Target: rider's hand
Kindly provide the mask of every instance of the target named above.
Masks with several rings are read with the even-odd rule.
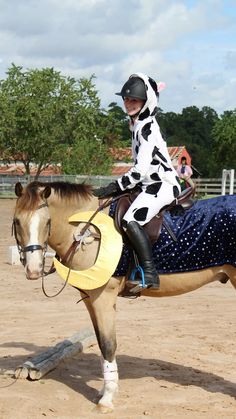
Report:
[[[113,182],[111,182],[111,183],[104,187],[101,187],[93,191],[93,194],[99,198],[104,198],[112,196],[122,192],[117,181]]]

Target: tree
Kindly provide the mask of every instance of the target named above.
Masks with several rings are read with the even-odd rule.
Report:
[[[0,80],[0,151],[7,161],[16,158],[24,163],[26,174],[30,174],[30,167],[32,163],[37,165],[36,179],[41,171],[51,163],[62,163],[62,169],[67,173],[96,174],[109,171],[111,164],[111,158],[108,154],[108,150],[104,140],[105,132],[102,122],[103,117],[97,92],[93,82],[94,76],[77,80],[70,77],[66,78],[52,68],[47,68],[40,70],[31,70],[23,71],[21,67],[13,66],[8,70],[6,80]],[[100,144],[98,140],[102,139]]]
[[[129,122],[129,118],[120,106],[118,106],[116,102],[111,102],[108,107],[104,120],[104,122],[106,125],[106,134],[105,139],[108,145],[112,147],[116,146],[120,146],[124,147],[126,146],[130,146],[130,137]]]
[[[65,173],[70,174],[95,175],[110,174],[112,163],[112,158],[109,152],[107,140],[106,141],[107,129],[109,123],[107,115],[101,110],[98,93],[93,82],[94,76],[89,79],[81,78],[80,80],[79,99],[77,111],[76,124],[73,133],[74,141],[72,147],[69,148],[65,147],[65,152],[62,158],[62,166]]]
[[[174,146],[185,145],[191,155],[194,166],[201,172],[203,176],[211,176],[214,172],[213,142],[211,133],[214,125],[218,118],[217,113],[212,108],[206,107],[200,109],[195,106],[191,106],[183,109],[181,114],[175,114],[174,112],[170,112],[163,114],[159,114],[157,117],[161,127],[164,132],[169,146]]]
[[[23,71],[21,67],[13,65],[7,72],[7,78],[0,81],[0,148],[6,160],[13,159],[16,155],[18,159],[22,161],[25,167],[26,174],[30,174],[30,164],[35,163],[38,168],[36,178],[49,163],[60,161],[60,153],[63,143],[70,141],[75,119],[78,100],[78,82],[71,77],[66,78],[52,68],[45,68],[41,70],[29,70]]]
[[[208,107],[204,107],[201,109],[199,109],[195,106],[183,108],[182,115],[182,123],[185,130],[185,137],[187,141],[189,151],[192,157],[193,164],[196,166],[201,174],[206,177],[214,175],[214,165],[213,148],[212,129],[214,125],[218,118],[217,114],[212,108]]]
[[[69,174],[96,175],[109,175],[111,171],[113,160],[108,150],[107,146],[103,144],[101,140],[95,137],[93,140],[82,139],[76,142],[73,147],[68,149],[63,159],[63,167],[64,173]]]
[[[156,118],[161,130],[163,136],[166,140],[168,142],[168,146],[177,146],[182,145],[182,140],[184,137],[184,131],[181,126],[181,115],[177,114],[173,112],[169,112],[163,113],[162,109],[158,109],[158,112]]]
[[[222,169],[229,169],[236,168],[236,109],[232,111],[227,111],[223,113],[220,118],[216,122],[212,131],[214,156],[217,165],[216,174],[217,176],[221,175]]]

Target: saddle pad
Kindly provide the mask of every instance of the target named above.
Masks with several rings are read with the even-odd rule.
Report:
[[[159,239],[153,246],[153,256],[158,272],[162,274],[192,271],[203,269],[213,266],[219,266],[225,264],[230,264],[236,267],[236,195],[228,195],[209,199],[196,201],[192,207],[184,212],[182,216],[173,216],[169,213],[165,213],[165,220],[177,237],[177,243],[173,241],[163,226]],[[121,258],[113,276],[124,276],[127,272],[131,255],[130,249],[124,244]],[[111,205],[110,214],[113,217],[115,203]]]

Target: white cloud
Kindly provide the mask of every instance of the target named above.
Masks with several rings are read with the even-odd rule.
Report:
[[[114,95],[132,72],[141,71],[167,83],[167,88],[161,95],[160,105],[164,111],[180,111],[184,107],[194,105],[201,107],[205,105],[213,107],[217,112],[235,108],[233,72],[236,66],[235,35],[235,23],[236,13],[232,13],[235,1],[228,1],[230,9],[225,8],[222,0],[126,0],[43,0],[39,2],[35,0],[0,0],[0,74],[2,78],[12,62],[25,68],[55,67],[64,74],[76,77],[89,77],[94,73],[97,78],[96,83],[104,106],[117,99]]]

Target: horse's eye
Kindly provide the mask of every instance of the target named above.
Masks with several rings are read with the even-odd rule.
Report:
[[[14,221],[15,225],[18,226],[20,225],[20,223],[19,219],[15,218]]]

